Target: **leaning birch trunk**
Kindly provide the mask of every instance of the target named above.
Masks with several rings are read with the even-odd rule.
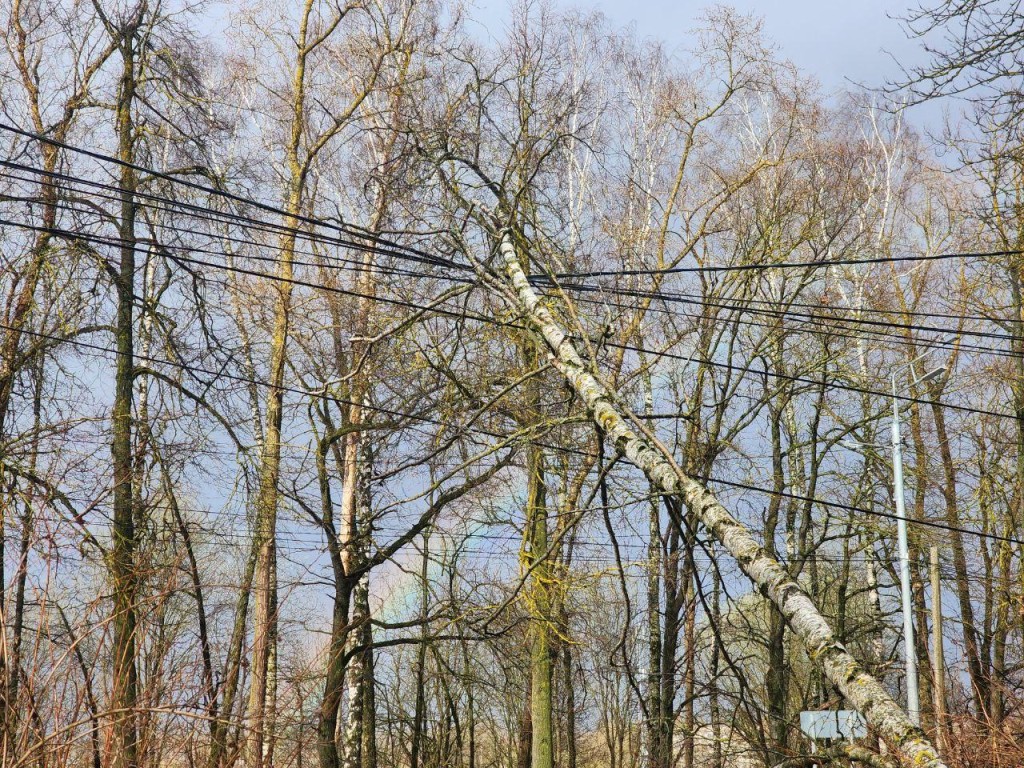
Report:
[[[922,730],[914,725],[881,684],[865,670],[835,637],[830,627],[806,592],[793,580],[783,566],[756,541],[746,527],[736,520],[704,485],[687,476],[645,438],[635,432],[620,413],[610,392],[590,373],[571,342],[533,290],[519,262],[507,230],[501,233],[500,253],[514,294],[509,297],[525,315],[532,329],[545,343],[555,365],[585,404],[592,418],[618,451],[643,472],[652,483],[664,493],[678,496],[737,562],[756,587],[774,603],[794,633],[802,640],[811,659],[819,665],[827,677],[892,747],[916,768],[947,768]]]

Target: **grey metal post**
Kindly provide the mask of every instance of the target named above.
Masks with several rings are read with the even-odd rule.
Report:
[[[916,651],[914,639],[913,613],[909,551],[904,493],[904,487],[901,448],[901,430],[895,376],[892,380],[893,392],[892,447],[893,454],[894,495],[897,517],[897,525],[903,622],[903,641],[906,669],[907,707],[909,717],[916,725],[920,725],[920,708]]]

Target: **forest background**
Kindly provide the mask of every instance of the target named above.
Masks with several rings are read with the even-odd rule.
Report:
[[[827,92],[768,39],[758,17],[711,6],[672,40],[647,39],[594,13],[526,1],[483,35],[476,9],[438,0],[187,3],[176,0],[12,0],[0,12],[0,763],[5,766],[522,767],[890,765],[936,746],[948,766],[1018,766],[1024,761],[1024,160],[1018,64],[1024,37],[1018,3],[974,0],[907,10],[891,22],[921,48],[889,81]],[[885,705],[906,699],[890,430],[894,406],[901,411],[922,733]],[[872,728],[856,745],[810,745],[798,729],[801,710],[865,707]],[[847,649],[882,686],[865,701],[835,671]],[[924,109],[929,124],[911,128],[903,108]],[[822,617],[831,635],[806,631]]]

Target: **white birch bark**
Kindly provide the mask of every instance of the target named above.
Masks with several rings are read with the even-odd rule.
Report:
[[[347,705],[344,728],[342,768],[359,768],[364,763],[361,749],[364,739],[363,729],[365,722],[367,655],[372,652],[368,650],[353,654],[346,670]],[[352,558],[351,568],[363,565],[369,545],[370,527],[372,523],[372,509],[370,493],[371,463],[370,451],[358,433],[354,433],[360,440],[356,473],[357,481],[354,485],[355,523],[349,542]],[[362,622],[359,627],[349,632],[348,645],[350,650],[369,643],[371,636],[369,624],[369,574],[365,574],[353,589],[351,618],[353,623]]]
[[[361,761],[362,728],[364,719],[364,712],[365,654],[358,653],[353,655],[346,670],[347,706],[344,724],[342,768],[359,768]],[[353,620],[368,620],[368,593],[368,576],[364,576],[355,588],[353,598],[354,605]],[[363,633],[358,630],[350,631],[349,640],[350,649],[359,645],[363,638]]]
[[[506,296],[524,315],[534,333],[543,340],[556,367],[586,405],[588,412],[612,445],[664,493],[676,495],[737,562],[756,587],[774,603],[824,674],[905,761],[916,768],[947,768],[923,731],[914,725],[881,684],[841,645],[807,593],[793,580],[783,566],[766,552],[742,523],[735,519],[705,486],[689,477],[644,437],[633,430],[616,405],[612,394],[587,368],[569,338],[533,290],[519,262],[507,229],[501,233],[500,253],[513,293]]]

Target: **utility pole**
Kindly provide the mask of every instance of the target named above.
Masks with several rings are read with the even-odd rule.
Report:
[[[902,461],[899,403],[896,372],[893,372],[891,379],[893,416],[891,425],[894,481],[893,492],[896,510],[902,606],[907,697],[907,714],[914,724],[920,726],[920,699],[916,649],[914,638],[912,592]],[[938,367],[919,378],[913,378],[913,383],[917,384],[929,381],[944,373],[946,367]],[[908,367],[914,375],[913,364],[928,354],[930,350],[901,368]]]
[[[903,623],[903,642],[906,670],[907,708],[908,716],[915,725],[920,725],[920,709],[917,662],[914,640],[913,612],[911,588],[911,579],[904,493],[899,412],[895,375],[892,380],[893,388],[892,448],[893,458],[894,486],[893,490],[896,509]]]

